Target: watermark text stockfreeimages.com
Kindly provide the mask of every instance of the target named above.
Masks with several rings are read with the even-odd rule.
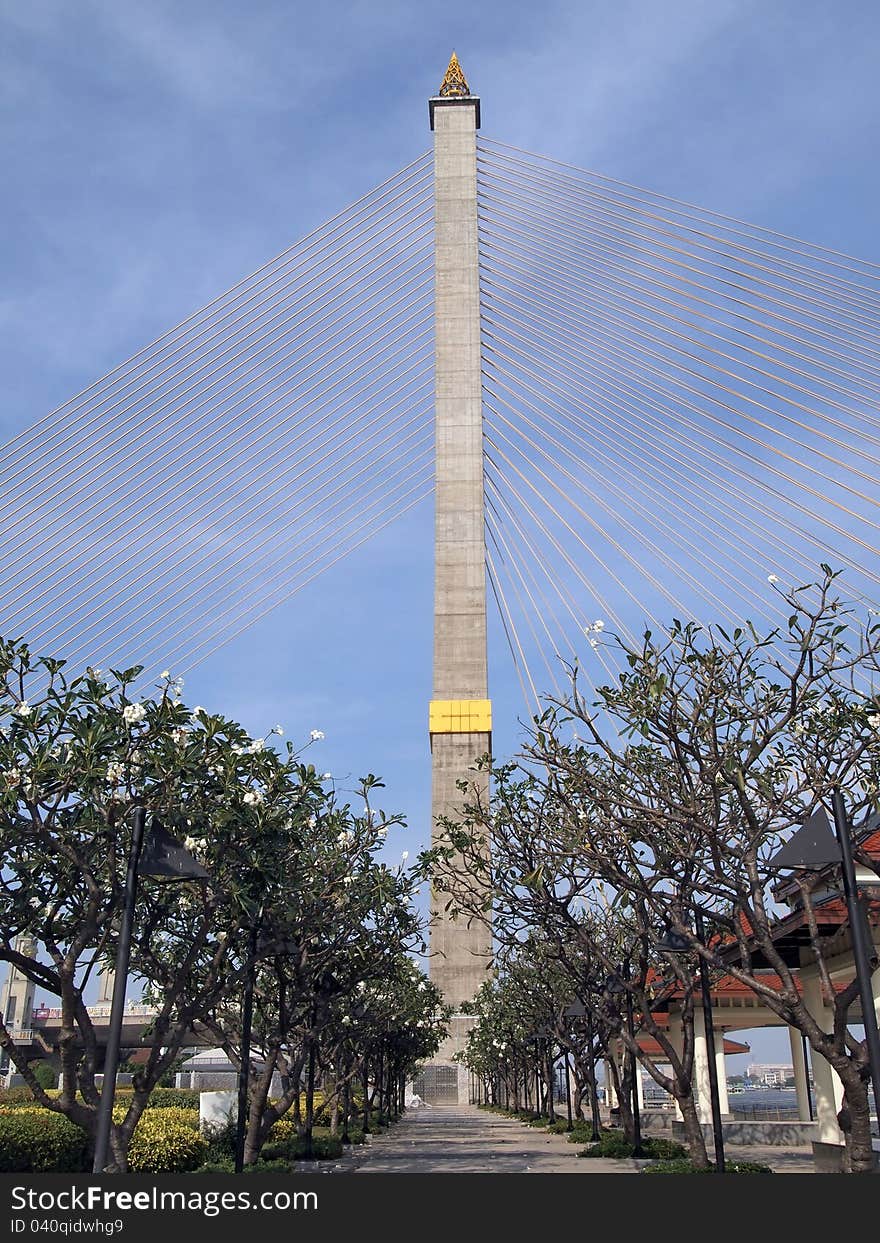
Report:
[[[14,1186],[11,1190],[11,1206],[13,1213],[34,1214],[30,1217],[13,1217],[14,1224],[11,1232],[82,1233],[84,1229],[71,1230],[73,1223],[54,1216],[40,1217],[36,1214],[119,1213],[170,1211],[198,1213],[206,1217],[215,1217],[224,1212],[260,1209],[266,1211],[317,1211],[318,1193],[311,1191],[290,1192],[282,1190],[270,1190],[253,1193],[248,1191],[174,1190],[153,1187],[136,1190],[113,1189],[97,1185],[79,1186],[72,1185],[58,1190]],[[94,1227],[109,1227],[113,1222],[94,1222]],[[38,1225],[42,1220],[59,1224]]]

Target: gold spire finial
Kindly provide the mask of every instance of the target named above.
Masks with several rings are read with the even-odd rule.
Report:
[[[438,93],[440,97],[465,97],[470,95],[470,90],[455,52],[454,50]]]

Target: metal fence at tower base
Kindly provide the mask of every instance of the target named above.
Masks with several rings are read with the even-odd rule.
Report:
[[[461,1084],[462,1076],[466,1077],[467,1072],[463,1066],[455,1064],[431,1063],[423,1068],[413,1079],[413,1090],[424,1103],[431,1105],[458,1105],[461,1101]]]

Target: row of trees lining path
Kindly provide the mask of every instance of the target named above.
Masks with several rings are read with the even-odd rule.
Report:
[[[447,1018],[438,993],[410,959],[424,948],[424,928],[414,905],[419,876],[403,865],[392,867],[378,857],[387,831],[402,818],[387,815],[371,802],[381,783],[371,775],[361,781],[352,801],[343,800],[288,741],[281,751],[270,744],[281,729],[255,740],[236,722],[183,703],[180,681],[164,674],[153,698],[134,699],[129,692],[142,670],[92,670],[69,679],[63,661],[34,657],[22,640],[0,640],[0,958],[58,1000],[62,1021],[59,1045],[63,1088],[50,1095],[0,1015],[0,1044],[40,1105],[70,1118],[94,1138],[100,1094],[98,1040],[84,997],[96,973],[113,965],[134,805],[141,803],[203,863],[211,880],[174,883],[143,877],[139,888],[131,966],[155,1012],[148,1061],[136,1071],[127,1109],[113,1123],[111,1146],[114,1168],[125,1171],[128,1144],[153,1090],[174,1065],[193,1028],[202,1027],[239,1067],[242,1043],[242,989],[255,952],[253,1047],[245,1162],[255,1162],[274,1122],[291,1110],[304,1136],[312,1133],[312,1086],[319,1075],[333,1124],[350,1114],[356,1091],[369,1126],[369,1108],[388,1109],[416,1064],[437,1050]],[[21,952],[22,936],[37,942],[36,958]],[[269,1098],[275,1071],[283,1083],[280,1099]]]
[[[826,1032],[804,1003],[797,970],[781,952],[773,937],[781,912],[779,874],[767,865],[791,830],[841,787],[856,826],[877,809],[880,777],[880,700],[877,695],[880,627],[873,612],[843,602],[835,592],[835,574],[825,565],[819,582],[783,592],[788,624],[761,635],[749,622],[731,630],[675,621],[662,635],[645,634],[639,647],[609,636],[624,658],[624,672],[591,703],[581,691],[577,667],[569,668],[571,693],[535,719],[520,762],[498,765],[483,757],[493,779],[489,803],[464,781],[465,817],[445,824],[445,839],[421,861],[460,918],[490,920],[499,949],[494,982],[486,984],[474,1007],[477,1019],[465,1059],[476,1073],[500,1079],[519,1104],[524,1066],[534,1062],[533,1032],[544,1027],[571,1056],[579,1103],[595,1091],[594,1061],[621,1044],[679,1104],[693,1164],[705,1169],[709,1163],[695,1100],[695,1014],[699,1004],[698,961],[745,986],[783,1023],[795,1028],[840,1076],[851,1121],[850,1158],[854,1172],[873,1170],[866,1043],[851,1030],[856,981],[835,989],[828,964],[839,946],[824,933],[816,913],[823,898],[814,873],[786,877],[787,899],[805,913],[808,960],[814,961],[834,1022]],[[625,1130],[632,1135],[629,1058],[610,1062]],[[683,1019],[681,1041],[675,1041],[653,1012],[673,992]],[[646,1052],[627,1027],[628,1008],[661,1054]],[[580,1001],[590,1016],[591,1051],[584,1022],[564,1020],[564,1007]],[[660,952],[657,942],[672,933],[681,952]],[[706,935],[695,935],[695,908],[707,922]],[[872,859],[859,850],[858,861],[872,868]]]

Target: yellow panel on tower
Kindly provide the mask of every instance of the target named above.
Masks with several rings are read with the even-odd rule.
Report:
[[[476,700],[431,700],[429,707],[429,730],[430,734],[453,733],[491,733],[491,701],[486,698]]]

